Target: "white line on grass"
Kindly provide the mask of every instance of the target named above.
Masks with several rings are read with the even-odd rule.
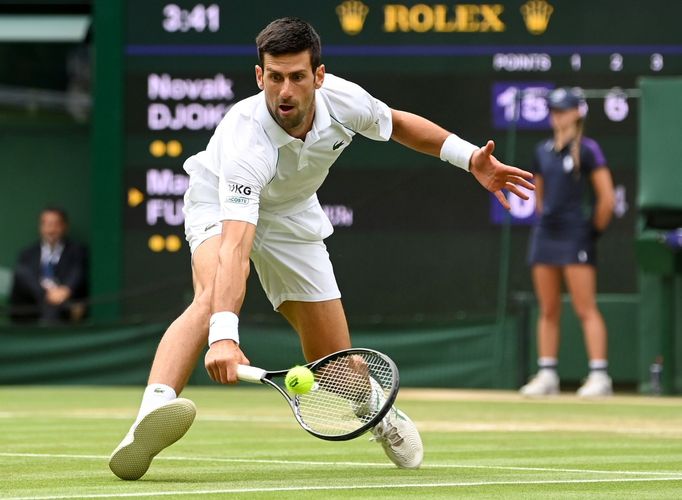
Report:
[[[6,498],[5,500],[52,500],[98,498],[163,496],[221,494],[232,493],[250,493],[273,492],[355,490],[369,490],[395,488],[403,489],[412,488],[418,489],[431,488],[441,488],[470,487],[504,485],[513,486],[568,484],[608,483],[631,482],[676,481],[681,481],[681,478],[660,477],[662,478],[633,478],[558,480],[510,481],[427,483],[386,484],[366,485],[311,486],[258,488],[238,488],[203,490],[167,491],[96,494],[62,495],[47,496],[15,497]]]
[[[624,427],[619,427],[607,422],[556,422],[542,423],[522,422],[496,423],[437,421],[422,420],[417,424],[422,432],[442,432],[455,433],[470,432],[474,433],[481,432],[577,432],[581,433],[598,432],[627,435],[643,435],[681,437],[679,422],[672,421],[664,425],[660,424],[644,425],[640,423],[632,423]],[[132,411],[128,412],[114,412],[97,409],[91,410],[41,412],[38,416],[35,412],[23,411],[0,411],[0,419],[20,419],[25,418],[42,419],[46,417],[66,419],[103,420],[132,420],[136,414]],[[288,415],[279,416],[275,415],[237,415],[209,414],[198,416],[197,420],[203,422],[224,422],[281,424],[296,428],[296,422]]]
[[[134,412],[117,413],[106,412],[72,411],[42,412],[37,416],[35,412],[23,411],[14,412],[4,411],[0,411],[0,418],[23,418],[27,417],[36,418],[44,418],[48,416],[52,418],[61,418],[68,419],[75,418],[99,420],[128,420],[136,418]],[[266,423],[292,423],[292,425],[296,425],[290,416],[251,416],[229,415],[209,415],[198,417],[199,421],[216,422],[243,422]]]
[[[668,471],[634,471],[612,470],[574,469],[563,468],[507,466],[439,463],[431,464],[421,465],[421,469],[451,468],[456,469],[480,469],[541,472],[576,473],[605,474],[656,476],[675,477],[682,480],[682,472]],[[324,467],[337,466],[362,467],[395,468],[387,462],[376,463],[364,462],[316,461],[291,460],[207,457],[158,456],[154,460],[201,462],[236,463],[258,463],[262,464],[320,466]],[[52,454],[26,453],[14,453],[0,452],[0,456],[13,457],[42,458],[60,458],[105,460],[110,457],[106,455]]]

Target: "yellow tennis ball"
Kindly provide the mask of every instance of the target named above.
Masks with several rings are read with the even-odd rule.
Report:
[[[307,367],[301,366],[295,366],[286,373],[285,380],[285,385],[288,391],[295,394],[306,394],[312,389],[315,383],[314,375]]]

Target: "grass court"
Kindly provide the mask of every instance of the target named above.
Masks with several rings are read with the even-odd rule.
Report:
[[[569,393],[547,400],[525,400],[512,392],[402,389],[397,402],[419,426],[425,446],[425,459],[421,470],[397,470],[367,434],[348,442],[328,442],[312,437],[297,425],[282,397],[264,387],[190,387],[182,394],[197,403],[198,419],[185,437],[158,455],[147,474],[137,482],[120,481],[108,470],[107,457],[125,434],[136,413],[143,388],[81,387],[0,387],[0,499],[133,498],[235,498],[282,499],[411,498],[428,499],[479,498],[529,499],[606,498],[682,498],[682,410],[679,398],[620,395],[605,401],[581,401]]]

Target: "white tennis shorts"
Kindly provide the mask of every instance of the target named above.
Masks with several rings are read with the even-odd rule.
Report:
[[[277,216],[260,211],[251,257],[263,288],[275,311],[285,301],[315,302],[336,299],[341,297],[327,250],[323,240],[333,232],[333,227],[319,205],[289,216]],[[192,179],[185,197],[185,220],[186,238],[189,243],[192,254],[201,243],[214,236],[220,235],[222,226],[216,188],[198,179]]]

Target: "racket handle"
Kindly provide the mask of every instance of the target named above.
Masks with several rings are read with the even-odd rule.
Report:
[[[252,383],[260,383],[267,372],[265,370],[255,367],[247,365],[238,365],[237,373],[239,380]]]

